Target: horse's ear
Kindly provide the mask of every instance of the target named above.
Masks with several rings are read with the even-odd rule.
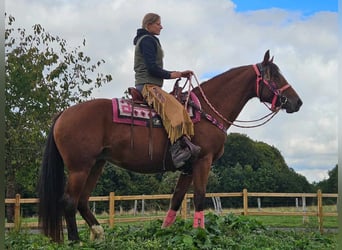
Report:
[[[273,55],[269,62],[272,63],[273,63],[274,57]]]
[[[270,58],[270,54],[269,50],[267,50],[264,56],[264,58],[262,64],[263,66],[264,64],[264,66],[268,64]]]

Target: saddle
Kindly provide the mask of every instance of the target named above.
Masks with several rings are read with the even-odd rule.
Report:
[[[117,123],[132,124],[130,125],[153,127],[163,127],[162,122],[159,115],[150,107],[144,99],[141,93],[134,87],[128,88],[128,94],[132,97],[128,99],[122,98],[113,98],[112,101],[113,118],[113,122]],[[192,92],[182,92],[183,88],[179,87],[179,78],[175,84],[172,92],[170,92],[180,103],[184,104],[188,103],[193,105],[187,105],[187,109],[190,117],[194,123],[200,122],[201,116],[199,111],[201,107],[200,103],[196,95]]]
[[[149,149],[149,155],[152,159],[152,154],[153,148],[151,142],[152,142],[151,135],[152,134],[151,130],[154,126],[160,128],[164,126],[159,115],[148,105],[140,91],[139,91],[134,87],[128,87],[128,93],[131,97],[131,99],[122,99],[114,98],[112,99],[113,113],[113,122],[118,123],[131,124],[131,147],[134,147],[133,133],[134,133],[133,126],[144,126],[150,128]],[[187,110],[191,119],[194,124],[200,121],[201,117],[199,110],[200,108],[200,103],[196,95],[192,92],[182,92],[183,88],[179,87],[179,81],[181,80],[180,78],[175,82],[173,90],[169,93],[172,95],[181,103],[187,106]],[[190,102],[194,105],[186,105],[190,103]]]
[[[131,95],[132,99],[133,102],[136,103],[142,104],[145,103],[144,99],[141,93],[142,92],[140,92],[134,87],[129,87],[128,90],[128,94]]]
[[[187,93],[182,93],[183,88],[179,87],[179,81],[182,79],[180,78],[175,82],[174,87],[171,93],[179,102],[183,103],[186,99]],[[129,87],[128,90],[128,94],[132,97],[132,101],[137,104],[146,104],[145,100],[140,91],[139,91],[134,87]]]

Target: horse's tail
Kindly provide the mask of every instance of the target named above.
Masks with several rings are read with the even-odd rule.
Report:
[[[39,223],[42,230],[45,235],[51,237],[54,241],[59,242],[63,240],[62,215],[63,208],[61,202],[64,191],[65,180],[64,167],[64,162],[57,148],[53,133],[55,123],[59,115],[54,120],[53,124],[50,129],[44,153],[40,175],[38,191],[39,200]]]

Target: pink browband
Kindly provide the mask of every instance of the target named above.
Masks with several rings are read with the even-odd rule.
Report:
[[[278,98],[282,93],[284,91],[291,86],[288,84],[285,85],[280,88],[276,89],[275,87],[276,87],[274,83],[271,83],[263,78],[257,65],[255,64],[254,63],[253,67],[257,76],[256,79],[256,93],[258,97],[260,100],[261,102],[260,93],[260,82],[262,82],[273,92],[274,96],[272,100],[272,105],[270,109],[272,111],[277,111],[276,102]]]

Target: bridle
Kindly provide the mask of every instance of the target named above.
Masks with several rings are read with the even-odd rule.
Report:
[[[275,112],[280,109],[286,104],[288,100],[286,96],[282,95],[283,92],[287,89],[291,87],[288,83],[280,88],[277,88],[277,86],[275,82],[264,79],[263,73],[263,68],[261,63],[258,64],[253,64],[253,68],[257,76],[256,79],[256,92],[257,96],[260,100],[262,102],[273,112]],[[261,100],[261,88],[260,84],[262,83],[269,88],[268,89],[274,94],[271,104],[271,108],[266,103]],[[279,97],[280,101],[280,106],[276,108],[276,104]]]
[[[261,126],[265,124],[271,120],[278,112],[288,101],[287,97],[281,94],[292,85],[287,84],[278,89],[275,82],[266,80],[263,75],[264,71],[261,63],[253,64],[253,68],[256,74],[256,94],[260,101],[264,103],[268,108],[272,112],[258,119],[248,121],[244,121],[240,120],[230,121],[227,119],[215,109],[207,98],[203,90],[200,85],[196,75],[193,75],[202,96],[205,101],[212,111],[219,117],[228,124],[236,127],[243,128],[253,128]],[[261,83],[268,87],[268,89],[274,94],[270,108],[267,103],[261,100]],[[222,131],[226,132],[228,128],[222,124],[213,117],[205,112],[201,109],[198,111]],[[193,88],[190,76],[187,80],[183,87],[189,82],[189,94],[191,86]],[[253,125],[240,125],[236,123],[251,123],[253,122],[260,122],[259,124]],[[276,104],[279,97],[280,101],[280,106],[277,107]]]

